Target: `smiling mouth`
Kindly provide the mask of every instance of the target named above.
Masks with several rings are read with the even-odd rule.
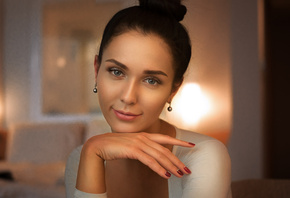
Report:
[[[120,111],[113,109],[114,113],[118,119],[125,121],[132,121],[136,119],[137,118],[143,114],[132,114],[134,113]]]

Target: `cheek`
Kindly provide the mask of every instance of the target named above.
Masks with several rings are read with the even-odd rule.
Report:
[[[156,116],[160,116],[159,115],[163,109],[165,104],[166,104],[170,92],[168,91],[163,91],[165,92],[159,91],[157,92],[153,92],[155,93],[149,92],[151,93],[145,94],[142,98],[142,99],[140,97],[140,102],[142,101],[142,106],[144,106],[144,110],[145,110],[150,114],[159,114]]]
[[[110,81],[106,80],[107,79],[103,77],[99,77],[97,80],[98,93],[98,97],[101,109],[106,108],[106,106],[110,105],[111,101],[115,99],[117,90],[118,90],[116,86],[111,85]]]

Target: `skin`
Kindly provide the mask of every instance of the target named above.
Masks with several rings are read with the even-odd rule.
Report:
[[[175,93],[171,93],[174,74],[172,63],[172,59],[167,46],[159,37],[151,35],[146,37],[137,32],[128,32],[114,39],[109,45],[103,56],[101,66],[97,70],[97,86],[98,84],[100,106],[103,113],[113,132],[142,132],[140,131],[153,132],[160,131],[160,127],[159,116],[163,108],[165,103],[170,101]],[[130,117],[119,118],[123,115],[115,116],[116,111],[128,114],[133,114],[137,116],[130,116],[134,120],[130,121]]]
[[[184,168],[186,167],[171,151],[173,145],[188,147],[195,146],[187,142],[175,139],[175,128],[158,118],[166,102],[170,102],[179,88],[173,85],[174,73],[171,54],[167,44],[159,36],[152,34],[145,35],[136,31],[129,31],[114,38],[104,51],[102,62],[98,66],[97,55],[95,62],[95,72],[100,106],[104,116],[111,127],[113,133],[108,133],[92,137],[84,144],[81,155],[76,188],[84,192],[93,193],[101,193],[108,192],[109,197],[125,197],[129,192],[132,197],[148,196],[168,197],[167,180],[170,176],[169,172],[177,177],[181,177],[185,174],[189,174]],[[123,177],[130,174],[125,183]],[[106,160],[106,169],[103,165]]]

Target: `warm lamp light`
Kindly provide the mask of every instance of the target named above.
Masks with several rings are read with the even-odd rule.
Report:
[[[64,68],[66,66],[67,62],[65,58],[66,57],[61,56],[63,57],[58,57],[56,61],[57,66],[60,68]]]
[[[2,123],[3,119],[2,121],[3,118],[4,110],[1,99],[0,100],[0,128],[1,130]]]
[[[2,128],[3,123],[4,109],[3,104],[1,100],[1,98],[0,99],[0,160],[6,159],[5,158],[5,154],[7,138],[7,134],[6,130]],[[0,96],[1,97],[1,94]]]
[[[174,120],[180,123],[180,126],[181,124],[183,128],[188,128],[195,127],[204,116],[210,111],[211,107],[210,102],[208,98],[202,91],[200,87],[197,83],[188,83],[186,84],[185,84],[174,98],[173,102],[172,100],[172,105],[174,109],[174,115],[172,115]],[[168,118],[171,115],[167,114]]]

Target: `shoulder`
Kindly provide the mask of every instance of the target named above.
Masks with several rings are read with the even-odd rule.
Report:
[[[65,174],[65,178],[66,194],[68,198],[70,198],[74,197],[74,193],[75,189],[77,175],[79,163],[82,147],[83,146],[80,146],[78,147],[72,151],[68,158],[66,165]]]
[[[193,173],[182,179],[183,187],[183,193],[189,196],[191,195],[195,195],[198,197],[227,197],[230,195],[231,173],[231,161],[226,146],[221,142],[211,137],[204,135],[188,131],[177,129],[177,135],[179,135],[179,138],[183,140],[192,142],[196,144],[193,148],[176,147],[176,155],[187,166]]]
[[[176,128],[176,138],[179,139],[186,141],[191,142],[195,144],[195,147],[191,149],[183,149],[187,151],[188,152],[193,153],[208,154],[206,155],[213,154],[220,156],[222,154],[224,155],[228,155],[228,151],[226,147],[223,143],[216,139],[205,135],[194,132],[189,131]],[[181,148],[183,147],[179,147],[177,148]]]
[[[217,140],[216,139],[203,134],[198,133],[190,131],[177,128],[176,129],[176,136],[179,140],[180,139],[187,141],[191,141],[196,144],[198,144],[209,141],[219,141]]]
[[[175,152],[176,156],[183,160],[182,161],[195,170],[199,170],[201,174],[204,172],[204,174],[213,174],[211,175],[222,173],[222,172],[230,178],[231,166],[231,160],[228,151],[227,147],[220,141],[211,137],[193,132],[177,129],[176,133],[180,136],[178,137],[183,140],[188,141],[195,143],[195,147],[191,148],[180,147],[176,147]]]
[[[80,147],[75,148],[70,154],[67,160],[66,165],[66,170],[65,174],[66,178],[69,177],[73,176],[71,175],[76,175],[78,169],[79,163],[82,147],[83,146],[78,146]]]
[[[67,161],[67,166],[70,165],[71,165],[77,162],[78,164],[79,160],[81,154],[82,146],[79,146],[73,150],[70,154]]]

